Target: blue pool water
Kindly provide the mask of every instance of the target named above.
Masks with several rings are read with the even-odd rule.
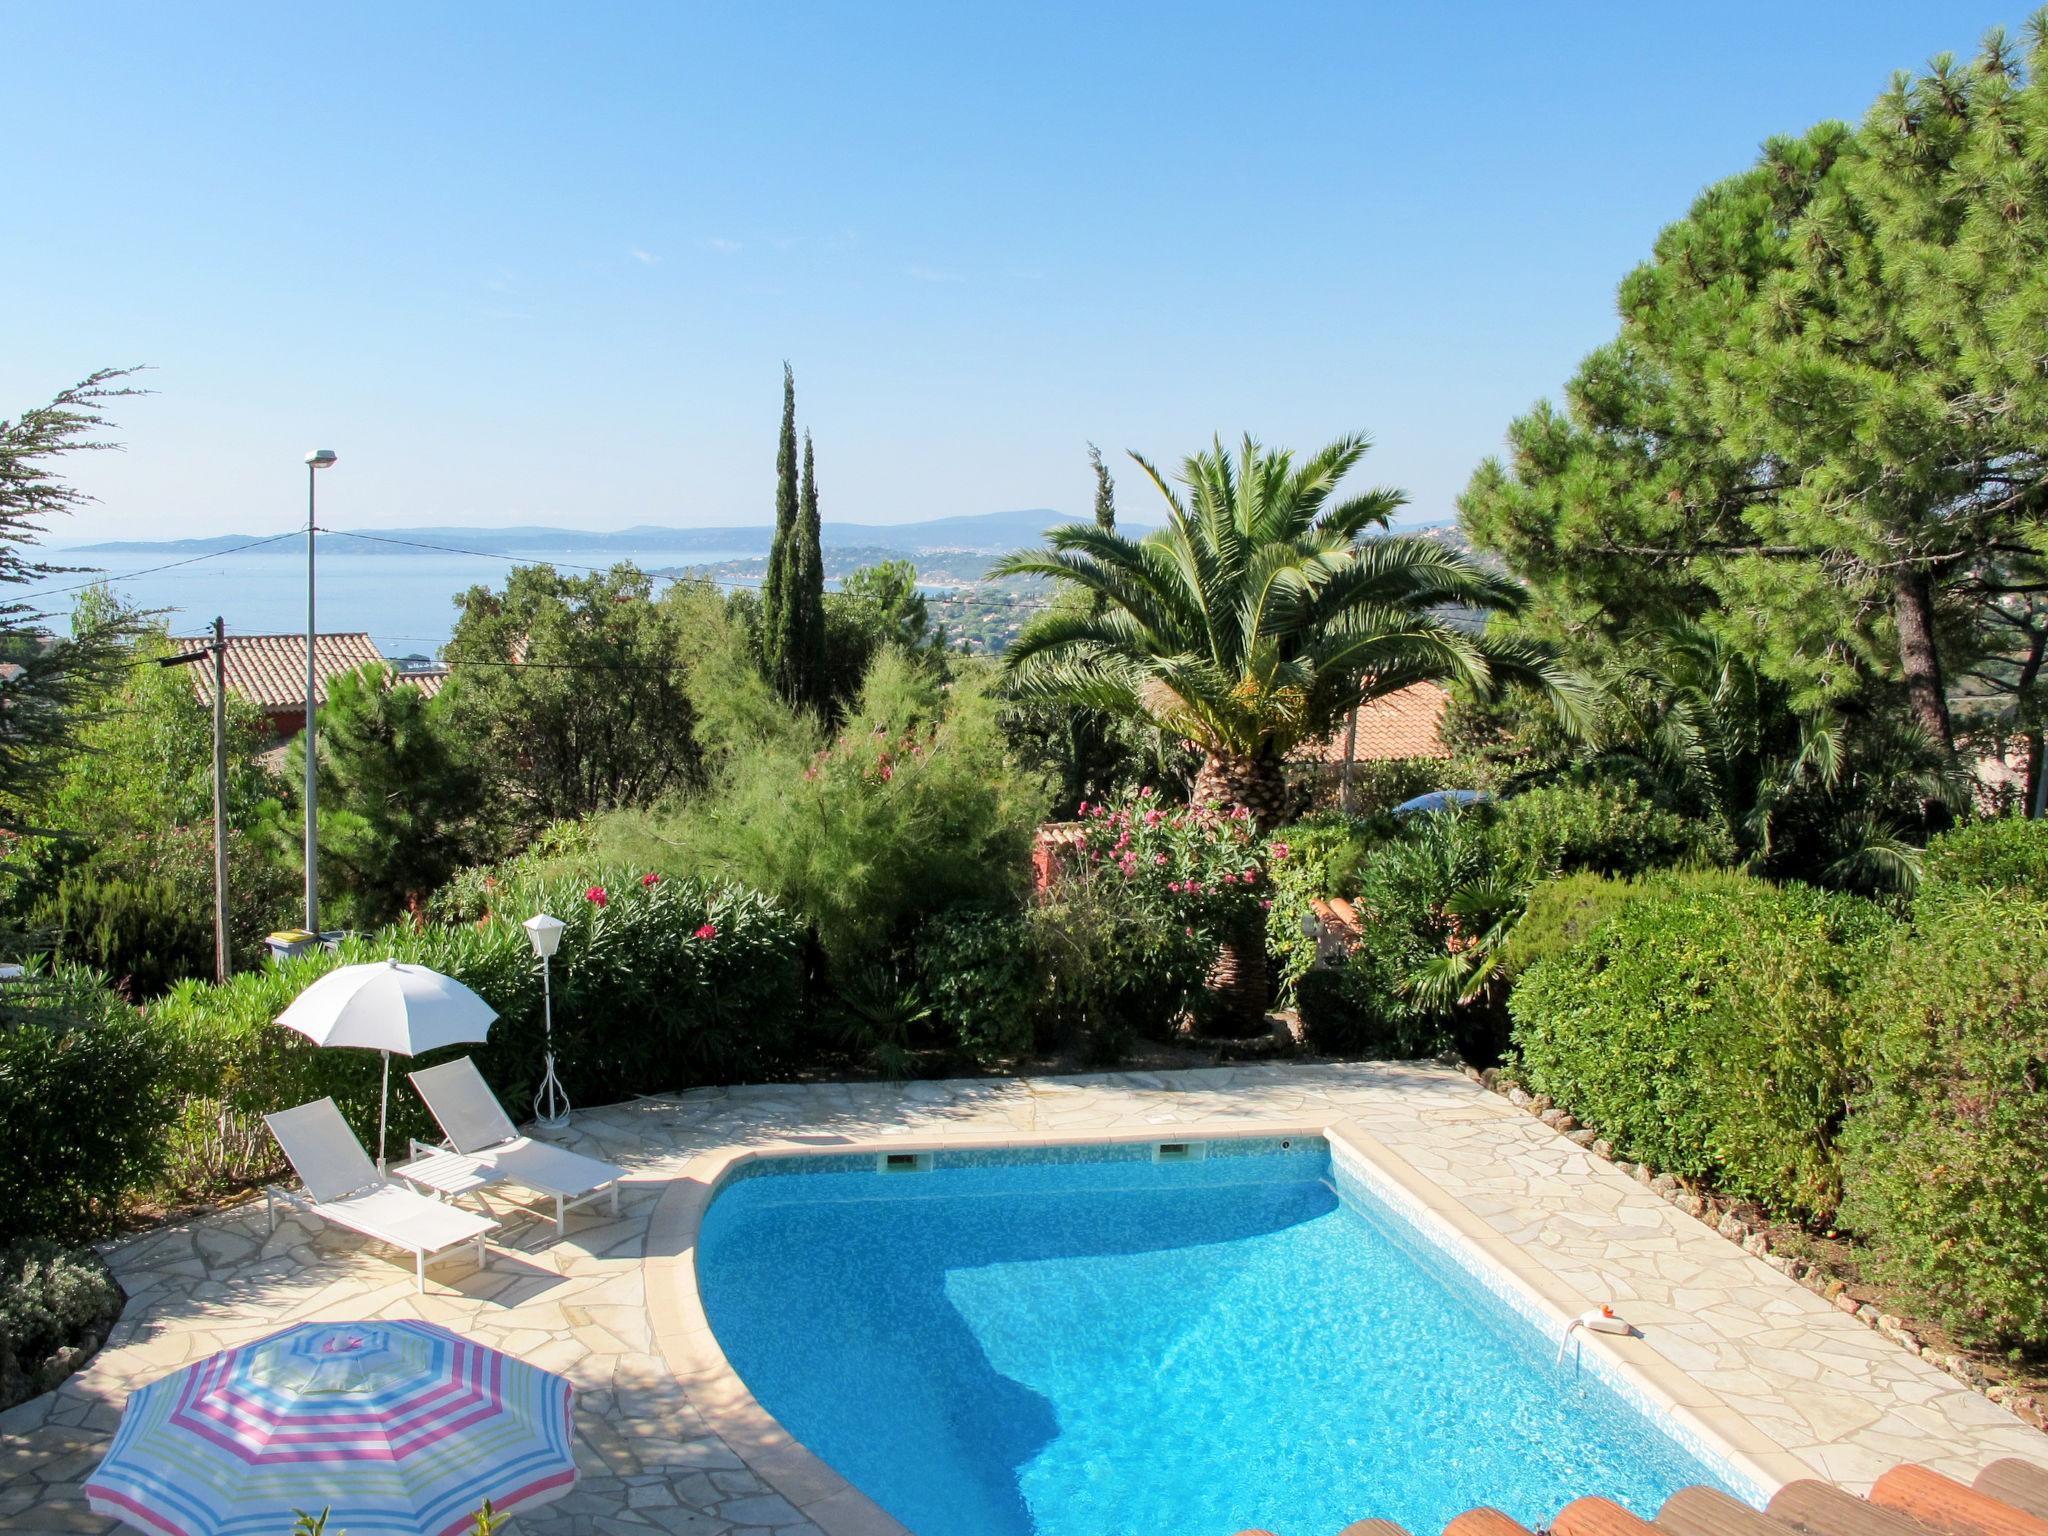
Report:
[[[1648,1517],[1680,1485],[1725,1482],[1567,1354],[1428,1244],[1333,1165],[1324,1141],[1210,1143],[1203,1161],[1154,1163],[1150,1147],[938,1155],[930,1172],[881,1173],[870,1158],[781,1159],[751,1164],[711,1204],[698,1247],[699,1286],[718,1342],[756,1397],[794,1435],[920,1536],[1225,1536],[1256,1525],[1286,1536],[1328,1536],[1364,1516],[1388,1517],[1426,1536],[1472,1505],[1493,1504],[1533,1527],[1577,1496],[1599,1492]]]

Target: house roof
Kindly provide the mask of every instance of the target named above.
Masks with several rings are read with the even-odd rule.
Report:
[[[1441,723],[1449,701],[1449,692],[1438,683],[1420,682],[1361,703],[1356,712],[1355,761],[1400,760],[1422,758],[1449,758],[1452,754],[1441,738]],[[1292,756],[1296,761],[1342,763],[1345,755],[1346,726],[1341,720],[1334,732],[1323,740],[1304,743]]]
[[[302,634],[272,634],[268,635],[229,635],[226,645],[225,678],[229,693],[273,712],[304,706],[306,642]],[[386,659],[365,632],[317,634],[314,654],[316,674],[315,703],[327,703],[327,679]],[[212,703],[213,669],[209,666],[197,665],[187,668],[201,703]],[[171,643],[184,651],[196,650],[210,644],[210,637],[174,637]]]
[[[451,676],[450,668],[444,667],[400,671],[394,673],[393,686],[412,686],[418,688],[424,697],[431,699],[439,693]]]

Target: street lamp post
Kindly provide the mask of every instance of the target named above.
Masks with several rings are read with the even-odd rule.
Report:
[[[316,449],[304,455],[308,471],[307,568],[307,600],[304,745],[305,751],[304,819],[305,929],[316,936],[319,932],[317,887],[316,683],[315,542],[316,516],[315,486],[317,471],[333,466],[338,456],[332,449]]]
[[[534,1100],[535,1122],[544,1129],[561,1129],[569,1123],[571,1108],[570,1102],[557,1076],[552,1048],[551,958],[558,948],[565,925],[562,921],[546,914],[539,914],[525,921],[523,926],[543,968],[545,1061],[544,1076]]]

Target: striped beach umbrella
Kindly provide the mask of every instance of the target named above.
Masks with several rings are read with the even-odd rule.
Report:
[[[133,1394],[108,1453],[85,1487],[93,1510],[156,1536],[277,1536],[290,1529],[293,1509],[332,1511],[327,1528],[358,1536],[459,1536],[486,1498],[501,1513],[532,1508],[562,1496],[574,1486],[570,1382],[431,1324],[397,1320],[353,1323],[303,1323],[188,1366]]]

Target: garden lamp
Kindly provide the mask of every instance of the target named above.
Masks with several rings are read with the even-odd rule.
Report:
[[[536,1123],[546,1129],[561,1129],[569,1123],[571,1104],[557,1077],[552,1045],[551,959],[558,949],[565,926],[562,921],[547,914],[538,914],[525,921],[523,927],[542,966],[543,974],[545,1051],[544,1075],[534,1101]]]

